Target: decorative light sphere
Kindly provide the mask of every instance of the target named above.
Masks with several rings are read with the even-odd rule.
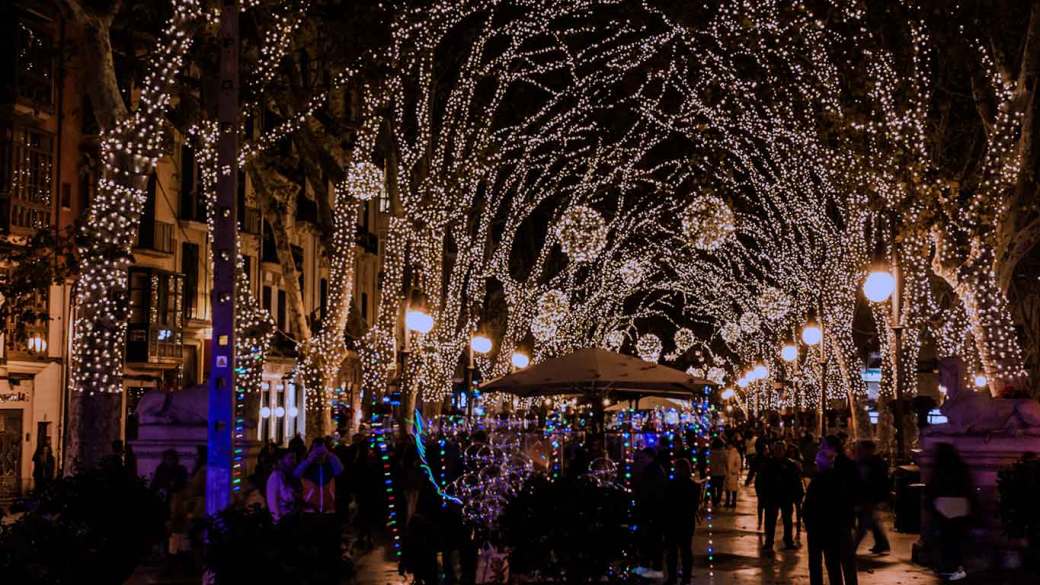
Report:
[[[791,344],[786,344],[781,351],[781,357],[786,361],[791,362],[795,361],[798,357],[798,351],[797,347]]]
[[[977,388],[985,388],[988,384],[988,378],[985,374],[979,373],[974,376],[973,381]]]
[[[619,270],[620,277],[623,283],[629,286],[637,286],[642,282],[644,275],[644,268],[642,263],[637,259],[631,259],[622,264]]]
[[[600,214],[588,206],[575,206],[566,211],[561,219],[556,231],[562,251],[573,261],[580,262],[587,262],[595,259],[606,245],[608,232],[605,222]]]
[[[708,369],[706,374],[706,378],[710,381],[716,384],[722,384],[725,378],[725,370],[719,367],[712,367]]]
[[[746,376],[742,376],[742,377],[738,379],[736,383],[737,383],[738,387],[742,388],[742,389],[747,387],[750,383],[750,381]]]
[[[284,417],[285,413],[285,408],[281,406],[279,406],[274,409],[274,415],[278,418]]]
[[[531,332],[538,341],[545,341],[555,336],[559,327],[568,316],[570,309],[568,298],[566,294],[558,290],[549,290],[539,298],[534,319],[531,325]]]
[[[493,344],[490,338],[482,335],[476,335],[471,340],[471,347],[474,352],[481,354],[485,354],[491,351]]]
[[[681,353],[686,351],[693,345],[696,340],[695,334],[689,328],[679,328],[674,335],[674,342],[677,352]]]
[[[511,362],[514,367],[518,369],[526,368],[529,364],[530,360],[528,356],[524,353],[520,352],[514,352],[511,357]]]
[[[405,324],[408,330],[424,334],[429,333],[433,327],[433,319],[431,315],[420,310],[414,309],[410,309],[406,311]]]
[[[741,315],[739,324],[742,331],[747,334],[752,334],[758,331],[761,325],[761,320],[758,314],[749,311]]]
[[[818,344],[822,341],[822,330],[817,324],[811,324],[803,327],[801,334],[802,341],[807,345],[814,346]]]
[[[896,280],[894,275],[885,269],[880,271],[872,271],[865,280],[863,286],[863,290],[864,294],[869,301],[877,303],[886,301],[891,297],[895,290],[896,286]]]
[[[260,416],[265,419],[270,417],[271,415],[271,410],[269,407],[265,406],[260,408]]]
[[[612,351],[618,351],[621,347],[624,341],[624,333],[619,330],[613,330],[606,334],[603,341],[604,347]]]
[[[791,300],[783,291],[775,287],[767,287],[758,300],[758,305],[761,312],[766,318],[774,321],[783,318],[790,311],[791,305]]]
[[[690,245],[699,250],[708,251],[715,251],[724,245],[733,235],[736,229],[736,216],[724,200],[711,194],[695,198],[684,211],[681,219],[683,234]]]
[[[656,363],[659,359],[662,351],[662,343],[659,337],[652,333],[648,333],[639,337],[636,344],[636,350],[639,357],[643,360]]]
[[[735,396],[735,391],[731,388],[726,388],[721,394],[721,398],[724,400],[732,400]]]
[[[690,366],[692,367],[687,368],[686,373],[692,377],[697,378],[705,378],[705,373],[703,369]]]
[[[382,169],[372,163],[365,161],[354,161],[348,165],[346,171],[347,175],[345,180],[347,192],[354,198],[361,201],[367,201],[378,197],[382,192],[384,185]]]
[[[730,322],[723,325],[720,331],[720,335],[727,344],[734,344],[739,338],[741,334],[741,328],[738,324]]]

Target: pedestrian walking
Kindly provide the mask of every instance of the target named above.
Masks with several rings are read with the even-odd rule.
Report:
[[[279,522],[286,516],[297,510],[299,493],[299,488],[295,473],[297,462],[295,451],[288,449],[280,449],[275,456],[275,465],[268,477],[265,488],[267,506],[275,523]]]
[[[765,554],[772,554],[775,534],[777,514],[782,518],[784,547],[789,550],[797,549],[793,536],[793,509],[795,501],[801,499],[801,482],[796,465],[787,458],[786,446],[780,440],[771,444],[770,455],[763,463],[758,471],[760,480],[759,498],[764,503],[765,523],[765,536],[762,549]]]
[[[725,445],[721,439],[715,438],[711,444],[711,451],[709,459],[710,475],[711,476],[710,485],[712,504],[714,508],[718,508],[722,501],[722,497],[727,475],[726,452]]]
[[[932,512],[932,526],[939,545],[937,571],[947,581],[956,581],[967,577],[963,564],[963,553],[962,544],[966,539],[972,513],[977,507],[974,500],[972,479],[970,471],[953,446],[947,443],[941,443],[936,446],[934,458],[935,464],[931,478],[926,487],[929,506]]]
[[[726,507],[735,508],[737,499],[737,492],[739,488],[740,478],[740,472],[742,465],[742,457],[738,450],[737,443],[731,443],[726,447],[726,453],[725,464],[726,468],[724,489],[726,494]]]
[[[766,496],[765,495],[760,472],[767,460],[768,456],[765,450],[765,444],[761,442],[756,442],[755,453],[751,458],[748,468],[748,473],[745,483],[745,487],[754,483],[757,502],[757,530],[761,531],[763,518],[765,509],[764,504]]]
[[[307,457],[296,466],[295,475],[301,482],[301,488],[303,511],[324,514],[334,514],[336,509],[336,500],[335,479],[343,472],[343,466],[338,457],[328,449],[326,439],[319,437],[313,441],[311,449]]]
[[[857,585],[857,579],[853,539],[854,499],[852,495],[852,486],[848,475],[835,464],[840,454],[829,441],[823,441],[815,459],[817,470],[806,491],[803,507],[803,512],[808,544],[810,585],[823,585],[823,568],[826,567],[830,585]]]
[[[51,440],[49,436],[43,435],[41,440],[32,458],[33,468],[32,474],[34,489],[39,492],[44,490],[55,477],[56,462],[51,445]]]
[[[888,499],[889,491],[889,479],[888,464],[876,451],[876,445],[873,441],[865,440],[858,443],[856,461],[859,480],[857,522],[855,545],[857,549],[868,531],[873,535],[874,546],[869,551],[879,555],[887,554],[890,549],[889,541],[881,523],[878,507]]]
[[[665,585],[673,585],[677,583],[688,584],[692,582],[693,553],[692,544],[701,499],[701,485],[693,478],[693,467],[688,459],[682,458],[675,461],[674,478],[669,481],[666,490],[667,514],[664,521],[664,537],[667,577]]]

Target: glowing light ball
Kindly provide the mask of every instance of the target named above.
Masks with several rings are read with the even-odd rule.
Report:
[[[365,201],[377,198],[382,192],[384,186],[383,171],[373,163],[362,161],[356,161],[349,164],[346,169],[347,175],[345,180],[347,192],[356,199]]]
[[[615,330],[606,334],[603,341],[604,347],[612,351],[618,351],[621,347],[624,341],[624,333],[619,330]]]
[[[690,245],[696,249],[706,251],[715,251],[722,247],[733,235],[736,229],[736,222],[735,215],[725,201],[718,197],[710,195],[697,197],[684,211],[681,220],[683,233]]]
[[[514,367],[518,369],[522,369],[528,366],[530,361],[529,357],[525,354],[521,352],[514,352],[511,357],[511,362]]]
[[[708,369],[706,374],[706,378],[710,381],[716,384],[721,384],[725,378],[725,372],[722,368],[716,367],[712,367]]]
[[[741,327],[735,323],[725,323],[720,330],[720,335],[727,344],[734,344],[739,338],[741,334]]]
[[[605,222],[600,214],[587,206],[575,206],[565,212],[557,228],[557,234],[562,251],[572,260],[578,262],[587,262],[595,259],[606,245],[608,232]]]
[[[685,372],[692,377],[699,378],[705,378],[705,373],[703,369],[690,366]]]
[[[791,305],[791,300],[783,291],[775,287],[767,287],[758,300],[758,305],[761,312],[767,319],[774,320],[778,320],[782,318],[790,311]]]
[[[569,313],[570,309],[568,298],[566,294],[558,290],[550,290],[543,294],[538,301],[535,317],[532,322],[531,331],[535,338],[540,341],[545,341],[552,338]]]
[[[674,343],[678,352],[684,352],[692,346],[696,340],[695,334],[689,328],[679,328],[674,335]]]
[[[867,277],[863,285],[863,291],[868,300],[872,302],[884,302],[890,298],[894,292],[896,287],[896,280],[893,274],[888,271],[873,271]]]
[[[818,344],[822,341],[822,329],[817,325],[812,324],[805,326],[802,330],[801,335],[803,342],[807,345],[814,346]]]
[[[781,353],[781,357],[786,361],[791,362],[795,361],[798,357],[798,351],[797,347],[791,344],[787,344],[782,348]]]
[[[751,312],[747,312],[741,315],[739,324],[741,329],[744,333],[751,334],[757,332],[761,324],[760,317],[755,313]]]
[[[767,378],[769,375],[769,370],[765,365],[761,364],[756,364],[752,370],[753,375],[755,380],[761,380]]]
[[[647,361],[656,363],[659,359],[662,351],[662,343],[659,337],[651,333],[649,333],[639,337],[636,344],[636,351],[640,358]]]
[[[481,354],[485,354],[491,351],[493,345],[491,339],[483,335],[473,336],[471,343],[471,347],[474,352]]]
[[[980,373],[975,375],[973,380],[976,387],[981,388],[988,386],[988,377],[985,375]]]
[[[732,400],[735,396],[735,392],[732,388],[728,388],[723,391],[721,395],[722,399],[727,400]]]
[[[407,329],[421,334],[425,334],[432,330],[434,324],[432,316],[420,310],[412,309],[406,310],[405,323]]]
[[[746,376],[742,376],[742,377],[738,379],[736,383],[737,383],[738,387],[742,388],[742,389],[747,387],[750,383],[750,379],[749,381]]]
[[[644,268],[641,262],[636,259],[630,259],[623,264],[619,270],[619,274],[623,283],[629,286],[636,286],[642,282],[644,275]]]

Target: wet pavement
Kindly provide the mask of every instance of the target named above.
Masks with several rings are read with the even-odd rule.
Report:
[[[715,548],[714,562],[710,567],[706,551],[709,537],[706,519],[698,527],[694,543],[695,563],[693,583],[719,585],[800,585],[809,583],[804,531],[798,540],[802,547],[792,551],[782,550],[782,526],[779,520],[775,538],[776,550],[773,556],[763,556],[760,551],[764,536],[757,526],[756,508],[757,502],[752,488],[741,488],[736,510],[725,509],[714,511],[710,536]],[[893,519],[887,514],[884,521],[892,552],[883,556],[875,556],[867,550],[874,544],[869,533],[861,544],[857,561],[859,584],[935,585],[945,582],[927,568],[910,562],[912,545],[918,538],[917,534],[898,533],[891,529]],[[358,585],[403,585],[412,581],[397,575],[396,564],[386,560],[385,549],[376,549],[358,560]],[[1036,578],[1018,574],[974,573],[958,583],[969,585],[1011,584],[1020,585],[1040,583]],[[658,583],[647,579],[647,585]]]

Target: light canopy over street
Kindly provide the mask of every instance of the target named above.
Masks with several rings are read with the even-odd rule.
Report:
[[[657,0],[40,0],[15,0],[0,10],[5,30],[0,152],[0,511],[0,577],[15,583],[514,583],[832,583],[931,581],[1031,582],[1040,567],[1040,192],[1036,93],[1040,68],[1040,3],[1019,1],[727,0],[687,3]]]

